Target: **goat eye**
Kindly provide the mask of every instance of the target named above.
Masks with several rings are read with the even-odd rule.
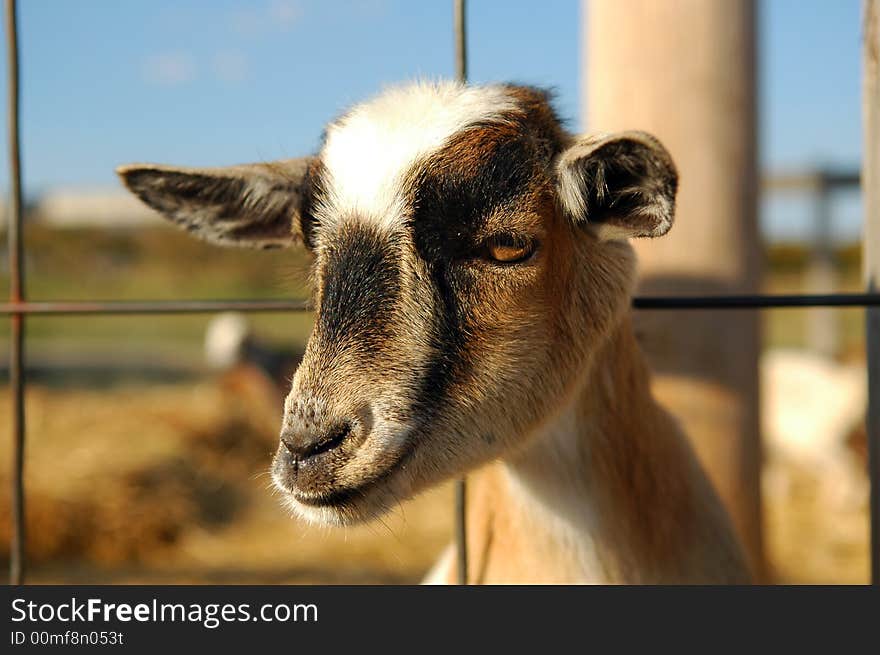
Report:
[[[522,262],[529,258],[535,250],[535,243],[509,236],[495,237],[487,243],[487,253],[490,258],[495,261],[507,264]]]

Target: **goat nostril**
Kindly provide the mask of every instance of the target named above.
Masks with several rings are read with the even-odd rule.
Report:
[[[350,434],[352,430],[351,423],[345,423],[335,427],[322,438],[298,440],[285,435],[281,439],[281,443],[297,463],[334,449],[341,445]]]
[[[302,459],[313,457],[323,453],[334,449],[342,444],[346,438],[351,432],[351,426],[348,422],[339,426],[331,432],[324,438],[309,445],[302,454]]]

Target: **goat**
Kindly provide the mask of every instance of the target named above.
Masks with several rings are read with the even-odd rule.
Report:
[[[668,152],[654,137],[638,131],[577,137],[565,132],[545,92],[531,87],[422,82],[390,89],[330,122],[318,154],[305,158],[211,169],[134,164],[117,169],[125,185],[147,204],[196,236],[220,244],[270,248],[300,245],[311,253],[316,322],[287,399],[271,475],[293,513],[311,522],[343,525],[375,518],[428,486],[473,471],[468,502],[469,583],[742,583],[750,577],[728,517],[675,420],[653,401],[647,368],[631,329],[630,301],[635,279],[635,260],[629,237],[661,237],[672,225],[678,173]],[[432,581],[454,581],[452,558],[445,556],[433,571]]]

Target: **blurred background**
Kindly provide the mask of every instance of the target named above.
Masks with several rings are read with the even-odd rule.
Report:
[[[19,9],[27,294],[30,300],[245,299],[305,297],[304,260],[298,253],[218,250],[181,235],[122,193],[113,167],[132,160],[203,166],[281,158],[314,152],[324,124],[351,104],[397,81],[454,76],[451,2],[272,0],[80,1],[24,0]],[[375,524],[343,530],[319,529],[291,520],[272,494],[266,471],[276,442],[283,387],[309,334],[312,317],[303,313],[247,316],[39,317],[27,319],[27,501],[29,578],[33,582],[275,583],[417,582],[452,536],[452,490],[448,485],[428,493]],[[730,119],[753,162],[754,183],[735,233],[749,236],[735,283],[670,276],[670,265],[648,259],[642,291],[804,293],[860,291],[861,1],[759,0],[737,15],[740,28],[698,24],[695,35],[718,30],[720,41],[747,38],[737,84],[749,94]],[[755,325],[755,351],[736,349],[755,381],[731,402],[750,404],[736,413],[761,426],[762,442],[755,453],[742,447],[736,456],[754,461],[755,475],[735,471],[734,478],[755,487],[742,495],[760,504],[744,510],[740,527],[770,580],[795,583],[863,583],[869,581],[863,313],[862,309],[732,312]],[[608,2],[561,0],[498,2],[468,2],[469,76],[473,82],[514,81],[555,89],[557,108],[573,132],[612,123],[602,105],[632,93],[638,105],[637,66],[626,66],[626,39]],[[664,329],[647,318],[642,335],[658,369],[658,393],[695,432],[717,420],[693,416],[694,398],[711,408],[688,379],[719,385],[718,417],[730,428],[723,397],[730,380],[709,380],[697,367],[664,366],[661,350],[674,359],[680,344],[664,344]],[[8,561],[10,450],[7,321],[0,321],[0,560]],[[635,0],[619,4],[646,34],[675,17]],[[679,110],[673,105],[627,126],[651,129],[667,140],[662,125]],[[4,220],[0,227],[0,297],[9,289]],[[716,47],[684,41],[675,56],[684,62]],[[662,6],[739,6],[722,0],[671,0]],[[687,245],[690,206],[687,200],[675,231]],[[719,248],[736,250],[718,229]],[[682,193],[688,193],[688,168],[682,167]],[[726,500],[724,473],[713,472]],[[4,198],[8,170],[0,161]],[[710,461],[712,445],[697,448]]]

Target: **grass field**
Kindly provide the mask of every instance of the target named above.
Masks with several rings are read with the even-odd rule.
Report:
[[[34,582],[284,582],[321,583],[416,582],[448,541],[451,530],[451,490],[447,485],[407,504],[378,523],[346,531],[309,528],[289,519],[269,490],[265,473],[277,434],[277,404],[257,381],[241,376],[216,376],[201,368],[201,343],[208,316],[94,317],[28,318],[28,360],[41,367],[27,393],[29,553]],[[304,298],[306,259],[295,253],[222,250],[196,242],[171,230],[156,228],[133,233],[78,230],[61,232],[28,226],[27,293],[36,300],[278,298]],[[863,511],[830,516],[814,503],[809,481],[803,482],[795,496],[765,506],[769,557],[780,580],[791,582],[859,582],[867,579],[867,522]],[[764,292],[803,292],[805,253],[791,246],[770,251]],[[8,389],[0,385],[0,559],[6,559],[10,526]],[[254,315],[255,329],[263,336],[291,348],[304,344],[311,326],[310,313]],[[797,346],[805,343],[808,311],[776,310],[762,313],[766,346]],[[861,310],[838,310],[843,352],[858,357],[863,343]],[[839,291],[858,290],[858,261],[851,249],[842,252]],[[0,366],[6,355],[7,321],[0,321]],[[84,365],[97,362],[102,375]],[[9,282],[0,277],[0,295]]]

